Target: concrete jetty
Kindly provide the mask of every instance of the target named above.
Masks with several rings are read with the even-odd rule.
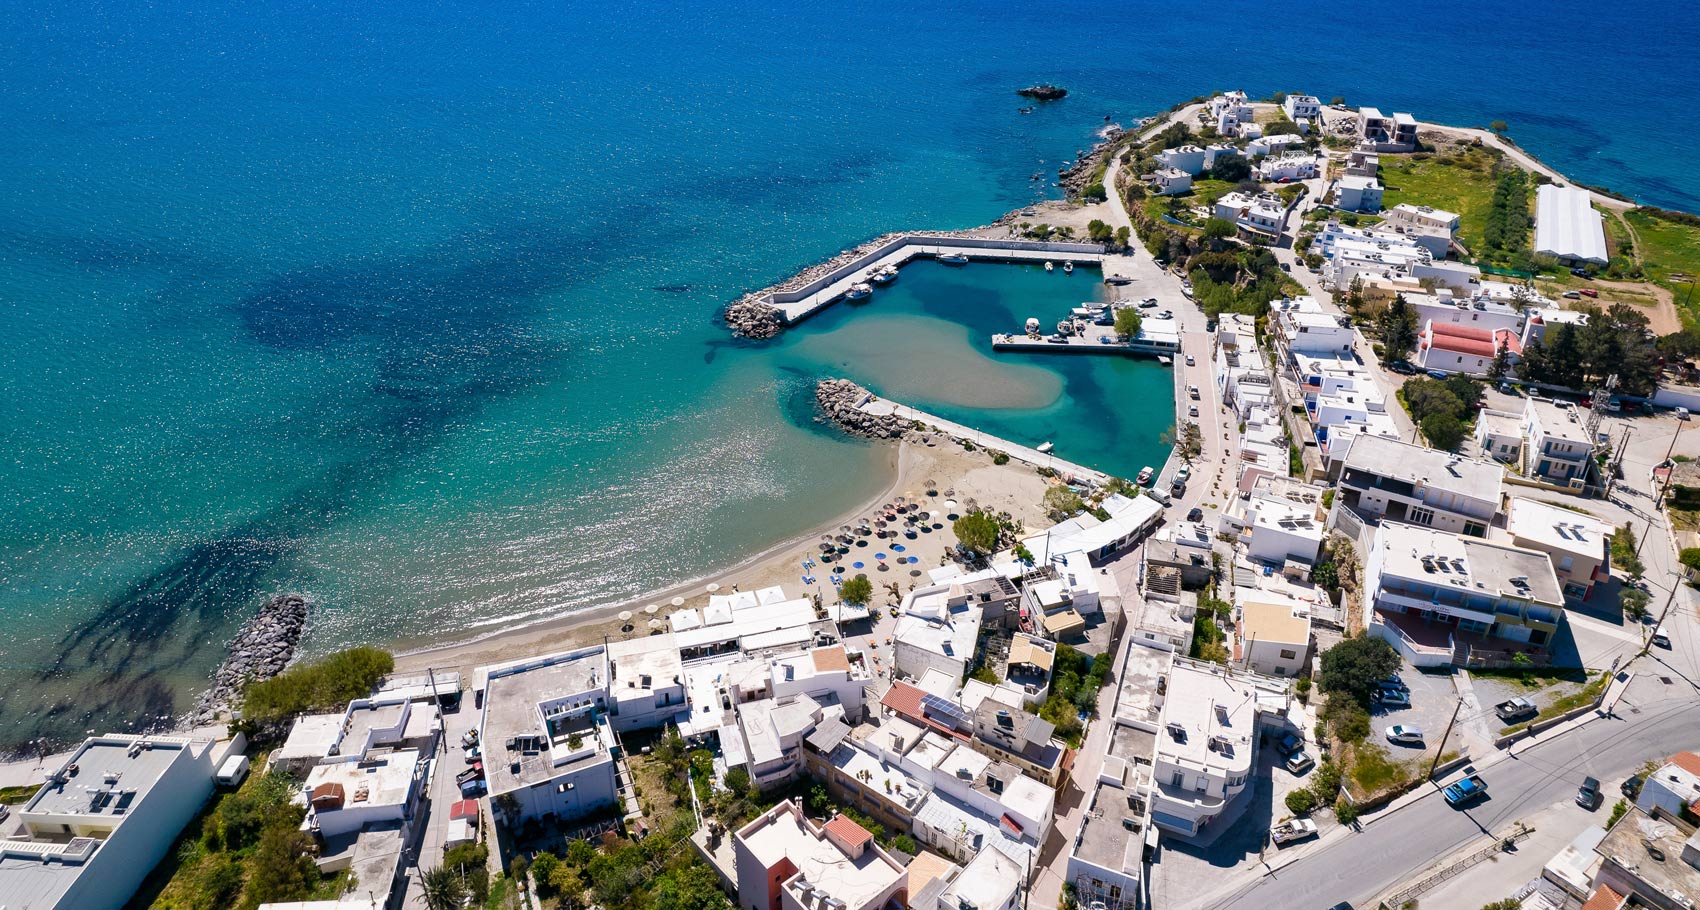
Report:
[[[899,267],[916,258],[934,258],[947,255],[963,255],[972,261],[1032,262],[1071,261],[1078,265],[1102,265],[1107,253],[1104,244],[1084,242],[1038,241],[979,237],[943,232],[919,232],[889,235],[833,260],[824,271],[818,266],[782,284],[744,296],[728,309],[744,315],[738,320],[728,320],[738,331],[749,314],[764,308],[771,309],[783,325],[792,325],[838,301],[854,284],[871,281],[873,273],[887,266]]]
[[[870,393],[857,407],[864,412],[879,417],[891,415],[932,426],[954,438],[968,440],[978,447],[1004,452],[1012,459],[1038,467],[1049,468],[1064,476],[1072,475],[1075,479],[1101,485],[1109,480],[1108,474],[1060,458],[1053,454],[1042,453],[1033,448],[1016,444],[1001,438]]]
[[[1122,342],[1112,326],[1100,326],[1081,320],[1074,320],[1075,334],[1066,336],[1053,334],[1035,336],[1013,333],[1001,333],[990,336],[993,350],[1035,353],[1106,354],[1127,356],[1176,357],[1183,355],[1180,334],[1175,320],[1146,317],[1139,339]]]

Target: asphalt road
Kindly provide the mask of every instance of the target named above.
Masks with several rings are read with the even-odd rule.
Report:
[[[1583,775],[1609,779],[1625,777],[1646,761],[1700,746],[1700,733],[1691,720],[1700,709],[1700,689],[1677,676],[1667,685],[1658,678],[1658,666],[1638,663],[1639,674],[1611,718],[1598,719],[1578,729],[1530,747],[1483,770],[1490,789],[1486,798],[1463,810],[1450,808],[1436,792],[1306,856],[1300,861],[1203,905],[1215,910],[1314,910],[1346,899],[1361,907],[1389,888],[1417,875],[1431,864],[1492,833],[1499,834],[1518,821],[1558,801],[1571,798]]]

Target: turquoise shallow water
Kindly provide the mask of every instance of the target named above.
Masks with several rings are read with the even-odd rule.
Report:
[[[1067,447],[1104,464],[1143,462],[1137,362],[991,357],[971,293],[827,314],[775,346],[735,345],[713,319],[724,302],[887,229],[974,226],[1033,199],[1028,177],[1085,146],[1106,113],[1127,120],[1212,89],[1305,89],[1464,124],[1506,118],[1519,142],[1573,175],[1673,207],[1700,208],[1700,187],[1678,116],[1697,91],[1686,73],[1700,23],[1653,2],[1620,3],[1582,52],[1571,23],[1597,18],[1577,2],[1527,9],[1439,0],[1378,10],[1372,41],[1336,5],[1220,3],[1204,19],[1111,5],[825,4],[264,2],[212,9],[176,1],[0,5],[0,327],[0,745],[133,723],[183,709],[236,625],[267,591],[303,589],[321,604],[307,647],[491,628],[635,595],[665,581],[702,574],[852,506],[881,487],[879,451],[824,431],[807,420],[808,385],[854,349],[869,354],[844,372],[949,416],[1057,443],[1074,406],[1118,417]],[[1048,79],[1070,86],[1070,98],[1022,117],[1012,88]],[[1457,27],[1495,37],[1491,62]],[[1414,65],[1390,65],[1388,35]]]

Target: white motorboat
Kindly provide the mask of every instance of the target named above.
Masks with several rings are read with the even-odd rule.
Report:
[[[1053,443],[1048,440],[1037,447],[1036,451],[1042,454],[1048,454],[1052,452],[1053,448]]]
[[[1148,485],[1155,476],[1155,472],[1153,468],[1147,466],[1142,468],[1136,478],[1136,484],[1143,486]]]
[[[953,253],[943,254],[937,255],[937,261],[950,265],[961,265],[966,264],[969,260],[965,254],[953,252]]]
[[[873,289],[870,284],[864,282],[860,282],[852,285],[845,295],[846,299],[853,300],[858,300],[868,298],[871,294]]]
[[[1074,267],[1071,261],[1065,261],[1063,268],[1064,274],[1072,274]]]
[[[870,276],[873,283],[881,285],[888,284],[898,276],[897,270],[894,266],[886,265],[877,270]]]
[[[1048,261],[1044,263],[1044,267],[1047,272],[1053,272],[1055,267],[1053,262]]]

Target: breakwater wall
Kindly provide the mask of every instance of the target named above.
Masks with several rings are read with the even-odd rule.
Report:
[[[1086,242],[1033,241],[972,236],[958,232],[911,232],[886,235],[810,268],[782,283],[741,297],[726,309],[725,318],[735,334],[752,338],[768,338],[835,302],[855,283],[868,280],[872,272],[887,265],[900,266],[917,257],[959,253],[975,260],[1010,261],[1044,261],[1050,258],[1100,264],[1107,250],[1103,244]]]
[[[257,614],[244,623],[231,644],[228,657],[214,673],[210,687],[202,694],[189,720],[196,725],[212,722],[221,710],[233,706],[246,683],[274,677],[288,665],[305,628],[310,608],[307,600],[299,594],[280,594],[262,604]]]

